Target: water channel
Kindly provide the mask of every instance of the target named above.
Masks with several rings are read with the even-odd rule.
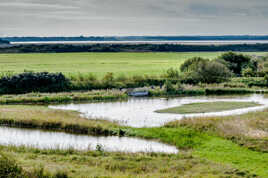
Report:
[[[251,95],[216,96],[198,96],[190,97],[168,98],[131,98],[127,101],[109,102],[94,103],[80,104],[70,104],[53,106],[49,106],[50,108],[57,109],[78,111],[83,116],[89,119],[102,119],[110,121],[119,123],[121,125],[135,127],[139,128],[144,127],[155,127],[162,126],[166,123],[184,118],[194,117],[217,116],[221,116],[236,115],[243,114],[249,112],[262,110],[268,107],[268,99],[264,95],[255,94]],[[201,102],[216,102],[219,101],[226,101],[249,102],[255,102],[262,105],[254,107],[238,109],[231,110],[218,112],[203,113],[191,114],[179,114],[157,113],[154,111],[169,108],[179,106],[186,104]]]
[[[24,146],[42,149],[60,149],[91,150],[95,150],[98,148],[111,152],[126,152],[130,153],[143,152],[155,152],[171,154],[176,154],[178,151],[175,146],[172,146],[154,141],[145,140],[143,139],[124,137],[111,136],[107,137],[99,137],[83,135],[67,134],[69,133],[45,131],[29,129],[20,129],[16,128],[0,127],[0,145]]]

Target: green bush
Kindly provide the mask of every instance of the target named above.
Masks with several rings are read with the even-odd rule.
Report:
[[[179,78],[179,74],[178,70],[177,70],[173,68],[169,68],[166,72],[166,75],[165,73],[164,77],[172,79],[178,79]]]
[[[171,94],[176,92],[176,90],[174,86],[173,85],[170,80],[166,80],[164,85],[164,89],[166,93]]]
[[[51,73],[45,72],[37,73],[28,72],[20,74],[11,76],[6,76],[1,78],[0,81],[0,93],[3,94],[16,94],[34,92],[56,92],[65,91],[69,86],[69,81],[63,74],[59,73]]]
[[[257,73],[256,75],[256,71],[255,73],[252,68],[248,67],[246,69],[245,67],[242,71],[242,76],[245,77],[256,77]]]
[[[185,61],[180,67],[181,72],[189,72],[197,69],[200,64],[200,63],[204,63],[208,61],[208,59],[204,59],[200,57],[193,57],[195,58],[191,58]]]
[[[233,52],[223,53],[220,57],[218,57],[217,61],[223,64],[232,72],[238,76],[240,76],[242,75],[242,71],[243,69],[248,67],[255,71],[256,69],[257,71],[257,65],[258,67],[257,61],[252,60],[251,57],[242,54],[238,54]]]
[[[188,65],[189,61],[186,61],[188,66],[186,71],[185,67],[184,70],[182,82],[185,83],[189,84],[206,83],[210,84],[211,83],[219,83],[227,81],[231,77],[231,73],[227,68],[226,66],[220,63],[215,61],[211,61],[203,59],[204,60],[197,58],[192,64],[192,66]]]

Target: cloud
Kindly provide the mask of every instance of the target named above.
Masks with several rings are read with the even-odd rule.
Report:
[[[39,35],[43,36],[56,35],[120,35],[167,35],[218,34],[262,34],[267,33],[268,4],[268,0],[223,0],[132,0],[37,0],[1,0],[0,5],[0,35]]]

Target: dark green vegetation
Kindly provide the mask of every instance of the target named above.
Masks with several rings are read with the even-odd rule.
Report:
[[[63,74],[59,73],[58,74],[50,73],[45,72],[39,73],[26,72],[18,75],[10,76],[2,76],[0,79],[0,94],[7,94],[5,93],[12,94],[26,93],[33,92],[56,92],[63,91],[67,90],[69,85],[69,81]]]
[[[230,110],[250,107],[259,106],[259,104],[252,102],[207,102],[203,103],[196,103],[186,104],[181,106],[170,108],[159,110],[158,110],[155,112],[162,113],[166,113],[181,114],[200,113],[216,112]]]
[[[243,71],[244,76],[245,75],[249,74],[250,71],[252,71],[253,75],[252,77],[257,76],[258,65],[258,61],[253,59],[252,60],[250,56],[246,56],[242,54],[238,54],[231,52],[227,53],[225,53],[218,57],[217,61],[223,64],[234,74],[238,76],[241,76]]]
[[[194,84],[201,83],[220,83],[228,81],[229,78],[233,76],[241,77],[242,75],[245,77],[259,77],[257,76],[264,77],[267,73],[267,69],[263,66],[267,58],[263,57],[259,58],[253,58],[249,56],[241,54],[237,54],[232,52],[227,52],[229,53],[224,53],[215,60],[211,61],[208,59],[201,58],[199,57],[186,60],[180,67],[181,71],[184,75],[184,80],[181,80],[185,83]]]
[[[4,154],[8,154],[16,158],[18,165],[22,166],[23,170],[30,171],[41,164],[45,167],[45,172],[49,170],[53,174],[59,172],[63,172],[69,176],[82,177],[86,175],[95,176],[126,177],[131,175],[135,177],[144,177],[148,176],[155,177],[175,177],[173,175],[189,177],[193,176],[202,177],[251,177],[256,176],[263,177],[267,176],[268,157],[267,148],[267,112],[252,113],[239,116],[192,119],[173,122],[161,128],[138,128],[122,127],[106,121],[96,120],[90,120],[83,118],[76,112],[52,110],[42,106],[11,106],[1,106],[0,119],[2,125],[21,127],[41,128],[45,129],[62,130],[73,133],[78,133],[104,135],[115,135],[139,137],[149,139],[153,139],[174,145],[180,150],[179,155],[150,154],[105,153],[101,151],[86,152],[82,152],[71,150],[59,151],[61,150],[43,150],[21,147],[1,147],[0,149]]]
[[[35,45],[14,45],[4,48],[0,48],[0,53],[57,53],[80,52],[222,52],[222,51],[253,52],[253,51],[258,52],[268,51],[268,44],[241,44],[219,45],[190,45],[168,44],[120,44],[73,44],[75,45],[67,44],[42,44],[38,45],[34,44]]]
[[[211,61],[207,59],[199,58],[193,58],[185,61],[181,66],[181,72],[183,72],[183,76],[182,83],[194,84],[201,83],[220,83],[228,81],[228,80],[232,75],[231,71],[223,64],[220,63],[216,61]]]

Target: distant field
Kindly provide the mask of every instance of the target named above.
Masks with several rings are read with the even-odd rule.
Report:
[[[26,54],[0,54],[0,72],[7,71],[12,71],[18,73],[22,72],[25,70],[29,70],[37,72],[41,71],[56,72],[63,72],[64,74],[77,73],[93,73],[99,77],[101,77],[108,72],[112,72],[117,75],[124,74],[129,76],[137,74],[138,75],[144,74],[153,75],[159,74],[171,67],[178,68],[184,61],[186,59],[193,57],[201,57],[213,59],[220,55],[220,52],[190,52],[188,53],[48,53]],[[268,53],[247,53],[250,54],[263,55]]]

